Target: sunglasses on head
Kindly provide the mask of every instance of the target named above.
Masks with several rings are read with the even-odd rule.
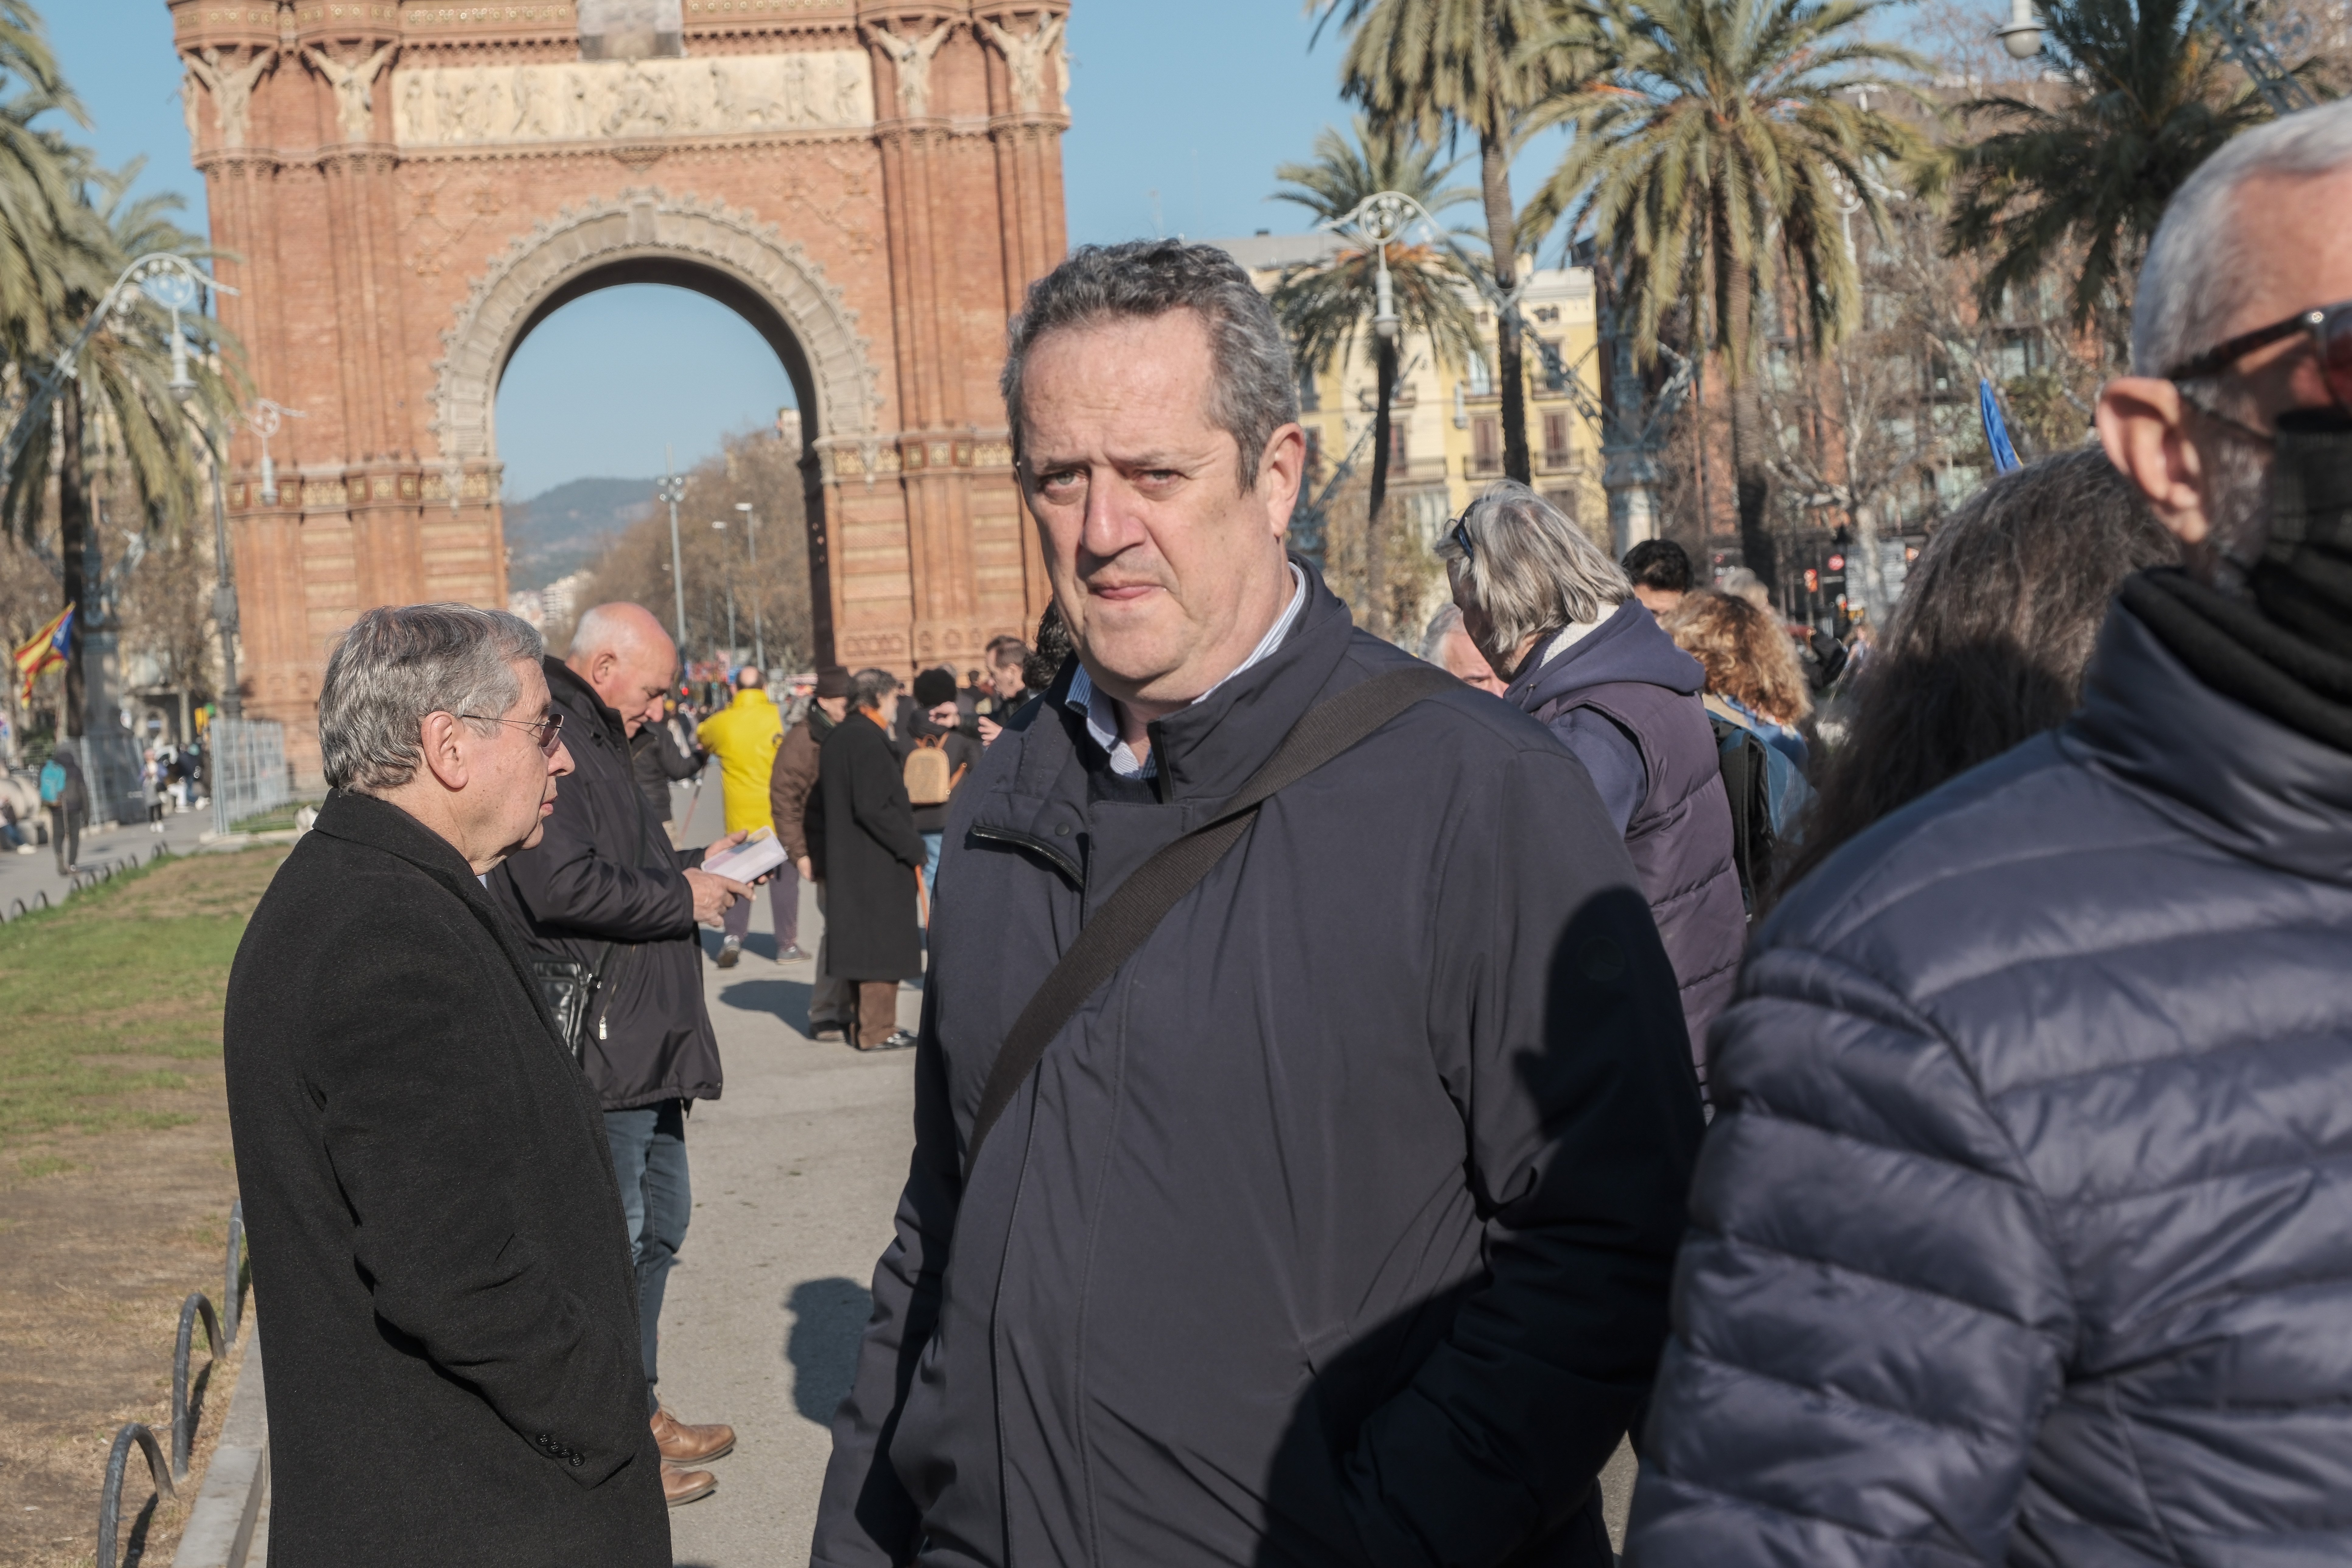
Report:
[[[1475,559],[1475,547],[1466,531],[1466,512],[1454,520],[1451,526],[1444,537],[1454,544],[1461,552],[1465,563]]]
[[[2303,310],[2288,318],[2238,335],[2166,371],[2164,379],[2177,383],[2199,380],[2221,374],[2251,352],[2301,332],[2310,335],[2329,395],[2338,409],[2352,415],[2352,300]]]
[[[538,746],[543,756],[552,760],[562,742],[561,733],[563,719],[562,713],[554,713],[538,721],[517,721],[493,716],[459,713],[453,716],[462,719],[522,727],[532,731]]]

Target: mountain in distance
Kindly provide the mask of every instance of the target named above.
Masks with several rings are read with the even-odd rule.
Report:
[[[649,515],[656,500],[656,479],[587,478],[569,481],[527,500],[506,501],[503,510],[509,586],[516,591],[540,589],[592,563],[620,533]]]

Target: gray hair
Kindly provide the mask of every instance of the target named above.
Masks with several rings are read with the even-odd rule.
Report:
[[[477,732],[488,733],[521,695],[516,663],[543,658],[544,646],[539,631],[509,613],[450,603],[371,608],[350,627],[330,657],[316,707],[325,780],[333,789],[369,794],[397,788],[411,780],[422,757],[421,724],[435,711],[470,716]]]
[[[1442,664],[1443,648],[1446,639],[1463,627],[1463,615],[1458,605],[1449,603],[1439,609],[1429,622],[1421,640],[1419,657],[1426,662]]]
[[[1027,289],[1022,310],[1008,325],[1008,353],[1000,382],[1017,462],[1021,460],[1023,380],[1026,356],[1050,332],[1125,319],[1152,319],[1180,308],[1198,313],[1209,333],[1213,362],[1207,417],[1236,440],[1240,489],[1247,494],[1258,481],[1263,454],[1275,431],[1298,418],[1297,379],[1290,349],[1267,300],[1232,256],[1217,247],[1170,241],[1139,241],[1109,246],[1083,246]]]
[[[1491,624],[1496,649],[1507,657],[1528,638],[1560,630],[1572,624],[1593,624],[1632,596],[1632,586],[1622,567],[1603,552],[1582,528],[1524,484],[1507,479],[1494,482],[1464,513],[1457,529],[1441,541],[1437,550],[1454,588],[1465,589]],[[1466,552],[1455,532],[1470,541]]]
[[[1745,600],[1761,609],[1770,611],[1772,607],[1770,593],[1756,572],[1743,565],[1729,568],[1723,572],[1714,584],[1716,591]]]
[[[2241,185],[2258,177],[2305,179],[2323,176],[2352,164],[2352,99],[2294,113],[2237,136],[2194,171],[2169,201],[2139,273],[2132,325],[2132,361],[2135,373],[2154,377],[2214,346],[2245,301],[2263,258],[2254,254],[2235,205]]]
[[[879,707],[885,698],[898,689],[899,683],[895,676],[883,669],[868,668],[857,671],[851,677],[849,697],[851,709]]]

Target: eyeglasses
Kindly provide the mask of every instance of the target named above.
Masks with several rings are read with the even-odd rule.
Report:
[[[1475,559],[1475,546],[1466,531],[1466,512],[1453,521],[1452,525],[1444,537],[1460,549],[1465,563]]]
[[[2329,395],[2338,408],[2352,414],[2352,300],[2300,311],[2290,317],[2232,338],[2168,370],[2164,379],[2178,383],[2217,375],[2252,351],[2302,331],[2310,334]]]
[[[457,713],[457,718],[521,727],[533,731],[539,749],[545,757],[552,759],[562,743],[561,733],[563,719],[562,713],[553,713],[540,721],[516,721],[493,716]]]

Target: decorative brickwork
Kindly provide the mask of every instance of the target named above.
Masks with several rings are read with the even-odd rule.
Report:
[[[1006,315],[1063,252],[1064,0],[683,0],[683,32],[584,52],[573,4],[455,0],[169,0],[225,282],[225,321],[245,347],[255,394],[306,412],[272,440],[280,476],[275,505],[261,503],[258,442],[236,441],[228,490],[252,712],[289,722],[298,768],[316,773],[311,716],[327,647],[368,605],[436,598],[503,605],[506,588],[493,404],[499,375],[522,338],[562,303],[611,284],[656,280],[695,289],[736,309],[778,352],[802,406],[819,657],[860,664],[975,663],[989,637],[1034,628],[1047,587],[1016,491],[995,384]]]

